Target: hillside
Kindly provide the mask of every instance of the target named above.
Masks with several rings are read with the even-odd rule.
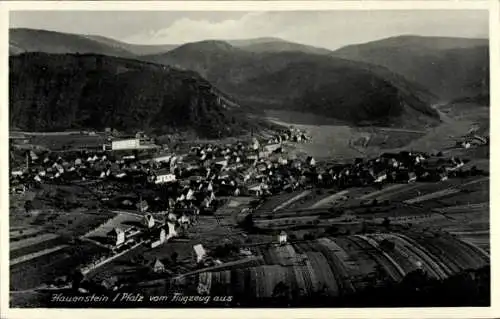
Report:
[[[488,40],[484,39],[451,38],[437,37],[400,36],[362,44],[346,46],[334,52],[333,56],[380,65],[387,68],[423,86],[440,97],[441,102],[459,98],[466,98],[472,96],[489,94],[489,51]]]
[[[227,98],[194,72],[186,72],[163,66],[138,61],[99,55],[60,55],[40,53],[29,53],[10,57],[9,65],[10,86],[9,90],[10,108],[10,125],[24,130],[37,131],[61,130],[71,128],[91,128],[101,130],[108,126],[125,131],[145,130],[160,133],[168,133],[178,130],[194,130],[200,135],[213,137],[239,134],[253,127],[239,110],[227,107],[224,102]]]
[[[18,54],[24,52],[30,52],[61,53],[81,53],[79,54],[89,53],[100,54],[112,56],[129,57],[134,55],[121,47],[115,47],[87,38],[82,35],[70,34],[51,31],[19,28],[9,30],[9,38],[10,54]]]
[[[257,38],[255,39],[230,40],[226,41],[233,46],[237,47],[246,51],[258,53],[269,52],[283,52],[296,51],[305,53],[320,54],[331,54],[332,51],[322,48],[292,42],[277,38]]]
[[[162,53],[167,52],[179,46],[175,44],[155,45],[150,45],[132,44],[112,39],[107,37],[92,35],[87,35],[83,37],[85,37],[92,40],[106,45],[112,47],[119,49],[124,50],[134,55],[145,55]]]
[[[433,97],[426,90],[407,81],[402,77],[384,68],[368,64],[355,62],[328,56],[294,51],[286,52],[252,52],[232,46],[228,42],[218,41],[203,41],[184,45],[164,54],[142,57],[150,61],[170,65],[198,72],[223,91],[235,97],[244,105],[257,105],[263,108],[284,108],[302,111],[312,111],[318,114],[337,118],[354,124],[367,123],[381,123],[399,126],[409,126],[431,124],[436,121],[437,114],[428,106]]]
[[[181,44],[167,44],[153,45],[131,44],[107,37],[96,35],[71,34],[67,33],[51,31],[22,28],[10,29],[9,42],[11,55],[19,54],[25,52],[68,53],[92,53],[123,57],[130,57],[159,54],[168,52],[183,45]],[[237,47],[249,52],[272,52],[295,51],[319,54],[332,54],[329,50],[287,41],[277,38],[265,37],[263,38],[231,40],[225,41],[233,46]]]

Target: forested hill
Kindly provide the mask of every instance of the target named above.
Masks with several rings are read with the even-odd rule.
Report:
[[[9,73],[10,125],[24,130],[37,131],[47,131],[74,128],[91,128],[100,130],[109,127],[126,131],[143,130],[164,133],[181,130],[192,130],[201,135],[211,137],[235,135],[251,129],[252,125],[243,113],[233,107],[227,107],[228,98],[194,72],[178,70],[167,66],[127,59],[91,54],[80,55],[68,54],[26,53],[9,58]]]
[[[441,101],[447,101],[455,99],[472,98],[483,96],[489,96],[489,50],[488,39],[480,39],[437,37],[409,36],[397,36],[367,43],[346,46],[334,52],[334,56],[383,66],[394,72],[403,76],[407,79],[421,85],[440,97]]]
[[[412,126],[419,127],[435,124],[439,116],[430,107],[432,96],[428,91],[383,67],[324,55],[296,51],[284,52],[251,52],[235,47],[224,41],[202,41],[184,45],[163,54],[140,57],[146,60],[198,72],[212,83],[238,100],[243,105],[258,106],[263,109],[276,108],[310,112],[320,115],[340,119],[352,124],[370,123],[406,127]]]

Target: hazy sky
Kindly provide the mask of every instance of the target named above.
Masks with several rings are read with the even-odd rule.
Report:
[[[144,44],[175,44],[210,39],[234,39],[264,37],[277,37],[296,42],[333,49],[349,44],[366,42],[396,35],[408,34],[431,36],[479,37],[488,38],[488,11],[460,10],[378,11],[300,11],[270,12],[224,12],[138,11],[134,12],[88,11],[19,11],[10,13],[10,27],[22,27],[51,30],[72,33],[102,35],[126,42]]]

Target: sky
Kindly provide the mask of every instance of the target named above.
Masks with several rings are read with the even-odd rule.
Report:
[[[177,44],[212,39],[226,40],[265,37],[277,37],[286,40],[331,49],[336,49],[345,45],[361,43],[399,35],[446,36],[457,37],[488,38],[488,12],[476,10],[420,10],[375,11],[259,11],[252,12],[212,11],[134,11],[10,11],[10,28],[20,27],[49,30],[63,32],[104,36],[130,43],[141,44]]]

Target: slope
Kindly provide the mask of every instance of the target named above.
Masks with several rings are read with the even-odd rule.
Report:
[[[313,54],[295,51],[283,52],[250,52],[221,41],[204,41],[185,45],[164,54],[142,57],[150,61],[196,71],[222,90],[237,98],[244,105],[257,105],[263,108],[285,108],[303,111],[313,111],[320,115],[330,116],[356,124],[364,122],[382,122],[400,126],[413,126],[428,122],[432,124],[436,121],[437,115],[429,106],[432,96],[424,89],[409,82],[402,77],[382,67],[331,57],[327,55]],[[422,116],[405,116],[411,113]]]
[[[179,46],[175,44],[153,45],[132,44],[120,41],[106,37],[94,35],[85,35],[84,37],[111,47],[127,51],[134,55],[145,55],[162,53],[167,52],[174,49]]]
[[[20,28],[9,30],[9,44],[11,48],[15,48],[15,50],[10,50],[10,54],[18,54],[24,52],[66,53],[90,53],[124,57],[130,57],[134,55],[122,48],[108,45],[101,42],[98,42],[81,35],[64,33],[51,31]]]
[[[305,53],[320,54],[330,54],[333,52],[324,48],[320,48],[312,46],[288,41],[278,38],[257,38],[255,39],[230,40],[226,41],[233,46],[237,47],[246,51],[258,53],[269,52],[281,52],[296,51]]]
[[[425,87],[440,97],[444,101],[453,99],[479,95],[489,94],[489,53],[488,40],[484,39],[451,38],[437,37],[405,36],[399,36],[363,44],[346,46],[334,52],[334,56],[383,66]]]
[[[26,130],[35,131],[60,130],[71,128],[91,128],[101,130],[108,126],[125,131],[142,130],[159,133],[167,133],[182,130],[194,130],[200,135],[213,137],[239,134],[253,127],[241,112],[226,106],[227,96],[223,95],[206,81],[193,72],[182,71],[167,67],[138,61],[99,55],[60,55],[40,53],[27,53],[10,58],[10,86],[9,90],[10,108],[10,125]]]

